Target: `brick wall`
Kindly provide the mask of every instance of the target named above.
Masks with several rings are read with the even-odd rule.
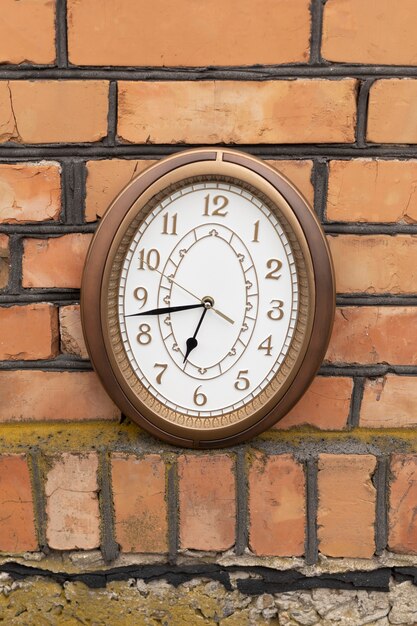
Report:
[[[146,0],[3,0],[0,18],[0,501],[0,551],[15,558],[33,551],[46,565],[55,551],[88,551],[100,548],[106,562],[120,563],[120,554],[152,555],[156,560],[175,562],[178,552],[204,559],[205,554],[228,552],[229,563],[245,554],[258,565],[264,557],[302,557],[315,564],[320,556],[369,559],[390,550],[391,555],[417,555],[417,308],[417,49],[415,0],[382,0],[211,0],[206,2]],[[81,332],[79,314],[79,288],[84,259],[97,222],[116,193],[139,172],[158,159],[186,147],[219,143],[232,145],[259,156],[290,178],[312,203],[324,226],[334,259],[338,294],[335,326],[325,362],[305,397],[275,428],[247,444],[229,450],[199,453],[184,451],[159,443],[122,418],[91,370]]]

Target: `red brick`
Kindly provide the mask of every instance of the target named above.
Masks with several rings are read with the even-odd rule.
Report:
[[[314,202],[314,188],[312,182],[312,170],[313,162],[310,160],[267,160],[266,163],[288,178],[291,183],[300,191],[312,206]]]
[[[307,425],[321,429],[338,430],[345,428],[349,414],[353,382],[351,378],[339,377],[319,377],[315,378],[306,393],[290,412],[275,425],[274,429],[285,429]]]
[[[280,143],[353,142],[356,117],[356,80],[297,79],[259,82],[211,81],[119,82],[118,135],[127,142],[144,143],[201,143],[206,144],[223,143]]]
[[[10,141],[29,144],[44,143],[79,142],[98,141],[107,135],[108,95],[108,85],[107,81],[47,80],[36,80],[34,81],[0,81],[0,142]]]
[[[52,64],[55,60],[55,3],[48,0],[27,0],[19,2],[12,0],[2,0],[1,7],[0,34],[0,63],[18,64],[23,63]]]
[[[374,533],[376,491],[372,483],[371,478],[376,466],[376,457],[369,455],[345,455],[323,454],[319,458],[318,488],[319,492],[318,525],[319,548],[322,554],[332,557],[371,558],[375,552]]]
[[[8,553],[20,553],[36,550],[38,546],[34,521],[34,511],[30,475],[28,466],[24,455],[1,455],[0,460],[0,505],[1,509],[0,526],[0,551]]]
[[[267,457],[257,453],[249,471],[250,546],[254,553],[260,555],[289,556],[301,556],[304,552],[306,516],[305,505],[305,483],[303,467],[288,454]]]
[[[42,287],[80,288],[82,273],[88,248],[92,238],[91,234],[72,233],[58,237],[46,239],[40,239],[32,238],[24,240],[23,270],[22,287]]]
[[[182,548],[217,551],[229,549],[235,542],[235,518],[236,510],[235,497],[234,460],[229,456],[221,453],[213,455],[192,455],[182,456],[178,458],[179,473],[180,544]]]
[[[153,160],[120,159],[110,159],[106,160],[87,161],[86,199],[85,218],[87,222],[95,221],[103,215],[113,200],[132,179],[157,161]]]
[[[417,18],[417,7],[414,0],[396,0],[395,4],[390,0],[327,0],[324,10],[322,54],[325,59],[332,61],[351,63],[399,65],[416,65],[417,59],[417,45],[414,28]]]
[[[165,497],[165,463],[159,455],[151,454],[141,458],[130,455],[113,454],[112,459],[112,476],[116,539],[120,545],[122,552],[147,553],[163,553],[168,551],[168,542],[167,503]]]
[[[60,164],[44,162],[44,163],[0,164],[0,223],[14,223],[37,222],[48,220],[58,220],[61,208]]]
[[[97,548],[100,544],[98,489],[97,477],[98,463],[97,453],[90,453],[83,455],[64,453],[50,459],[51,467],[47,474],[45,486],[47,522],[46,530],[48,545],[53,549],[61,550],[80,549],[84,550]]]
[[[415,223],[417,219],[417,195],[416,191],[417,169],[417,160],[401,161],[395,160],[365,159],[356,159],[348,161],[331,161],[329,171],[329,184],[327,202],[327,218],[332,221]]]
[[[10,371],[2,370],[0,374],[0,422],[15,421],[37,420],[70,421],[102,419],[108,420],[120,418],[120,412],[106,394],[95,372],[55,372],[51,371],[19,370]]]
[[[389,549],[396,553],[417,554],[417,455],[396,454],[392,457],[390,470],[391,476],[389,495]]]
[[[339,293],[349,293],[362,292],[380,294],[387,293],[400,294],[415,293],[417,278],[417,235],[398,235],[394,236],[376,235],[342,235],[340,236],[329,236],[328,241],[333,258],[336,278],[336,288]]]
[[[369,428],[382,428],[415,427],[417,423],[416,407],[417,403],[417,377],[409,376],[399,376],[388,374],[383,377],[366,381],[360,414],[360,425]]]
[[[137,0],[90,0],[86,2],[70,0],[68,4],[69,42],[70,62],[78,65],[195,66],[272,64],[308,61],[310,29],[309,0],[237,0],[201,2],[190,0],[178,0],[174,3],[161,0],[137,4]]]
[[[50,304],[41,303],[22,306],[0,307],[0,360],[25,360],[48,359],[55,357],[58,353],[59,342],[58,337],[58,323],[57,308]]]
[[[368,107],[367,140],[376,143],[417,143],[417,80],[405,79],[389,79],[375,81],[370,90]]]
[[[88,359],[88,354],[83,335],[80,314],[80,305],[69,305],[67,306],[60,307],[59,312],[60,333],[61,341],[61,348],[62,352],[80,357],[84,359]]]
[[[343,307],[336,310],[335,321],[331,339],[325,360],[334,363],[356,363],[365,364],[388,363],[398,365],[417,365],[417,337],[414,332],[417,325],[417,311],[416,307],[374,306],[364,306],[362,307]]]
[[[8,284],[9,272],[9,239],[7,235],[0,233],[0,289],[6,288]]]

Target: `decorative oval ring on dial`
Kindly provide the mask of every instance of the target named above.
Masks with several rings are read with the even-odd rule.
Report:
[[[323,358],[331,332],[335,302],[332,263],[323,232],[313,212],[292,185],[272,168],[253,157],[227,149],[201,149],[188,151],[163,160],[140,175],[118,197],[103,218],[89,250],[82,286],[82,319],[86,341],[92,362],[108,392],[124,413],[152,433],[176,445],[192,447],[216,447],[234,444],[265,430],[283,416],[301,396],[311,382]]]

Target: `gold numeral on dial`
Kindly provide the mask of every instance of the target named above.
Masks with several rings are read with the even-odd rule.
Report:
[[[203,406],[207,403],[207,399],[206,395],[202,392],[198,392],[201,387],[201,385],[200,384],[195,390],[193,399],[195,404],[198,406]]]
[[[260,224],[259,220],[254,223],[254,232],[252,242],[259,242],[258,235],[259,237],[259,224]]]
[[[209,193],[204,197],[205,203],[203,215],[206,216],[218,216],[225,217],[228,212],[224,210],[227,205],[229,201],[225,196],[219,195],[215,196],[212,201]],[[210,207],[213,203],[214,207],[210,214]]]
[[[237,390],[242,391],[244,391],[248,389],[250,385],[250,383],[249,379],[245,376],[243,375],[248,374],[249,370],[242,370],[238,372],[236,383],[235,381],[234,386]]]
[[[171,228],[169,232],[169,215],[170,214],[166,213],[163,216],[163,227],[162,234],[177,235],[177,214],[172,215],[171,218]]]
[[[162,380],[162,377],[166,370],[168,366],[167,364],[155,363],[154,366],[154,368],[161,368],[161,372],[156,376],[156,380],[157,384],[161,384]]]
[[[146,304],[148,297],[148,293],[145,287],[139,287],[134,290],[134,298],[138,300],[141,304],[140,303],[140,308],[144,308],[142,307]]]
[[[280,260],[276,259],[269,259],[266,264],[267,268],[272,270],[266,274],[265,278],[268,279],[273,279],[278,280],[281,276],[282,275],[278,273],[282,267],[282,263]]]
[[[139,332],[137,336],[137,341],[142,345],[147,345],[152,341],[152,337],[150,333],[151,329],[151,328],[148,324],[144,323],[139,326]]]
[[[264,341],[259,344],[258,349],[258,350],[262,350],[265,351],[265,356],[271,356],[272,348],[273,350],[272,341],[272,335],[269,335]]]
[[[139,265],[138,269],[142,270],[144,269],[155,270],[159,267],[160,261],[160,252],[156,249],[151,249],[146,252],[144,248],[139,251]]]
[[[267,315],[269,319],[276,321],[276,320],[280,320],[283,318],[284,314],[283,308],[284,304],[284,302],[280,300],[275,299],[273,300],[269,303],[274,305],[271,310],[267,312]]]

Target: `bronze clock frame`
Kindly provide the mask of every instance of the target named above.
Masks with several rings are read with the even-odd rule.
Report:
[[[267,164],[252,156],[230,149],[205,148],[189,150],[167,158],[146,170],[130,183],[113,202],[103,217],[90,246],[83,274],[81,297],[82,324],[87,347],[92,363],[109,395],[123,412],[150,433],[179,447],[212,448],[234,445],[250,438],[269,428],[287,413],[308,388],[324,357],[330,337],[335,309],[335,287],[332,261],[325,237],[317,218],[304,198],[288,180]],[[295,253],[301,293],[299,317],[289,351],[276,375],[258,395],[241,409],[229,412],[218,418],[190,417],[168,408],[148,392],[130,367],[121,343],[116,308],[118,277],[126,248],[138,226],[165,192],[190,180],[210,178],[230,178],[238,184],[254,189],[287,226],[287,232]]]

